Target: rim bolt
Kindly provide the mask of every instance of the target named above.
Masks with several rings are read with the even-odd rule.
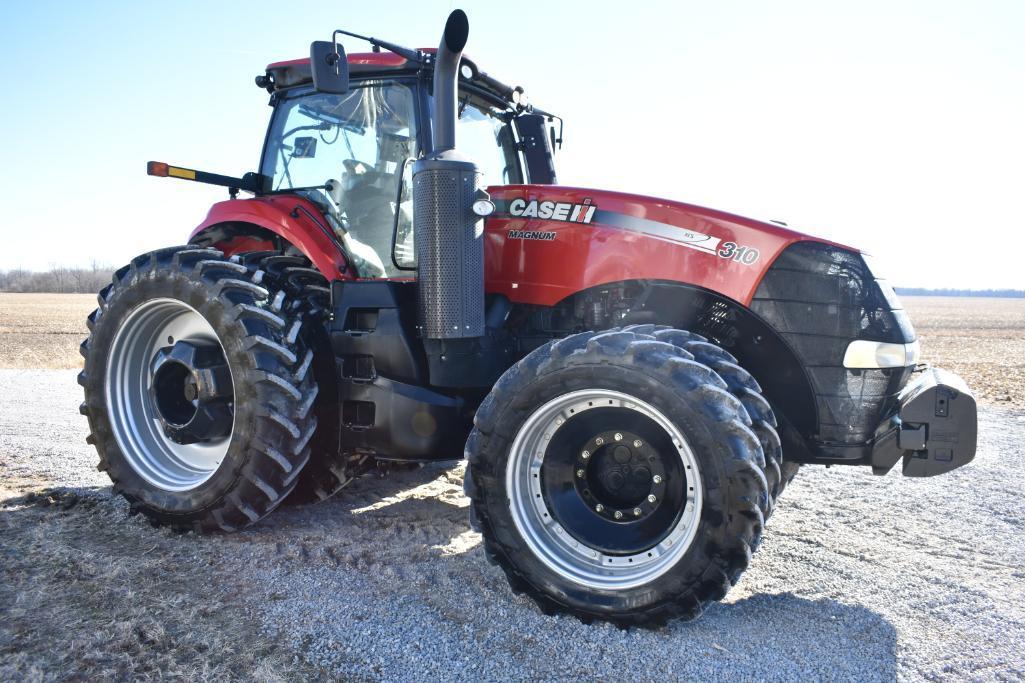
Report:
[[[581,456],[585,460],[589,458],[591,454],[589,450],[586,450],[582,451]]]
[[[643,513],[642,512],[641,508],[637,507],[639,508],[634,508],[633,513],[635,516],[639,516]]]
[[[604,443],[604,439],[602,437],[598,437],[595,439],[595,443],[600,446],[601,445]]]
[[[632,445],[636,448],[640,448],[643,445],[641,440],[634,440]]]
[[[647,497],[647,501],[650,503],[655,503],[657,499],[655,495],[651,494],[650,493]]]
[[[604,506],[600,503],[595,506],[595,510],[600,513],[604,511]]]
[[[623,439],[623,435],[621,433],[617,433],[613,436],[616,441],[620,441]]]
[[[583,478],[585,475],[585,470],[583,469],[578,469],[576,473],[578,478]]]
[[[614,518],[618,520],[622,518],[623,517],[623,513],[621,511],[617,510],[614,514]]]
[[[655,474],[653,478],[653,482],[656,484],[660,484],[662,482],[662,478],[661,475],[660,475]]]

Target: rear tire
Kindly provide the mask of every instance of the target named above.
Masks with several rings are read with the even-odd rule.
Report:
[[[152,521],[181,529],[232,531],[256,522],[275,508],[293,488],[309,456],[309,445],[318,425],[312,408],[319,391],[309,368],[313,355],[291,331],[296,322],[288,313],[289,299],[283,291],[265,287],[246,266],[225,259],[218,250],[178,246],[141,255],[115,273],[112,283],[98,295],[99,307],[87,319],[90,335],[81,348],[85,361],[79,380],[86,396],[81,411],[87,416],[91,432],[87,441],[95,446],[100,458],[98,469],[108,472],[116,492]],[[230,411],[230,430],[209,435],[197,432],[185,446],[169,431],[174,411],[200,411],[205,378],[190,386],[187,372],[182,395],[163,399],[159,387],[182,374],[165,378],[147,358],[152,349],[182,343],[199,345],[230,371],[229,381],[210,404]],[[189,339],[176,339],[167,332],[177,329]]]
[[[577,334],[538,348],[504,374],[479,409],[465,450],[469,465],[464,487],[471,500],[471,521],[481,529],[487,558],[502,567],[514,591],[527,593],[546,613],[565,612],[584,620],[603,619],[622,625],[658,625],[674,618],[696,618],[710,602],[721,599],[747,565],[763,531],[763,508],[768,497],[761,447],[745,408],[715,371],[679,347],[636,329]],[[645,490],[619,482],[648,482]]]
[[[338,370],[327,327],[330,304],[329,281],[303,256],[266,251],[237,254],[231,259],[249,267],[254,273],[262,271],[263,283],[286,292],[288,313],[294,321],[301,321],[300,332],[304,346],[313,352],[312,372],[320,390],[313,409],[319,425],[311,443],[311,455],[288,499],[288,504],[305,504],[326,500],[350,483],[357,472],[359,463],[353,462],[347,454],[339,449],[340,421],[338,395]]]

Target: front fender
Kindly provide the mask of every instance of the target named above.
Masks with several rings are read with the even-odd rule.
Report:
[[[205,219],[190,235],[190,241],[214,226],[236,223],[246,223],[258,226],[281,237],[300,250],[329,281],[343,278],[347,268],[347,261],[343,252],[326,221],[316,206],[306,199],[293,195],[279,195],[272,197],[262,197],[240,200],[226,200],[213,205]]]

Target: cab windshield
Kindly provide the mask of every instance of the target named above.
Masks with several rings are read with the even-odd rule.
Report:
[[[272,192],[293,192],[305,196],[319,206],[340,239],[361,278],[409,276],[416,265],[412,224],[411,161],[420,154],[417,142],[415,84],[390,81],[363,81],[343,96],[303,90],[277,104],[267,139],[260,172],[271,179]],[[457,138],[460,152],[477,163],[488,186],[519,181],[519,165],[510,127],[501,117],[501,112],[485,104],[461,97]]]
[[[272,179],[272,191],[294,191],[307,197],[320,207],[343,243],[359,274],[364,277],[391,277],[401,274],[402,260],[412,261],[412,209],[408,187],[403,188],[402,199],[396,206],[400,184],[409,185],[411,165],[404,162],[417,156],[414,92],[411,86],[393,82],[386,83],[364,82],[343,95],[309,92],[286,100],[277,106],[268,136],[261,172]],[[396,249],[398,265],[392,260],[392,242],[396,210],[399,220]]]

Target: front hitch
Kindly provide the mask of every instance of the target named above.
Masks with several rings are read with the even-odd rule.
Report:
[[[902,472],[905,476],[922,477],[943,474],[966,464],[974,458],[977,442],[977,412],[975,398],[964,381],[953,373],[937,368],[928,368],[914,381],[908,384],[899,394],[899,410],[882,424],[877,431],[871,455],[871,463],[875,474],[884,475],[896,464],[897,460],[903,458]]]

